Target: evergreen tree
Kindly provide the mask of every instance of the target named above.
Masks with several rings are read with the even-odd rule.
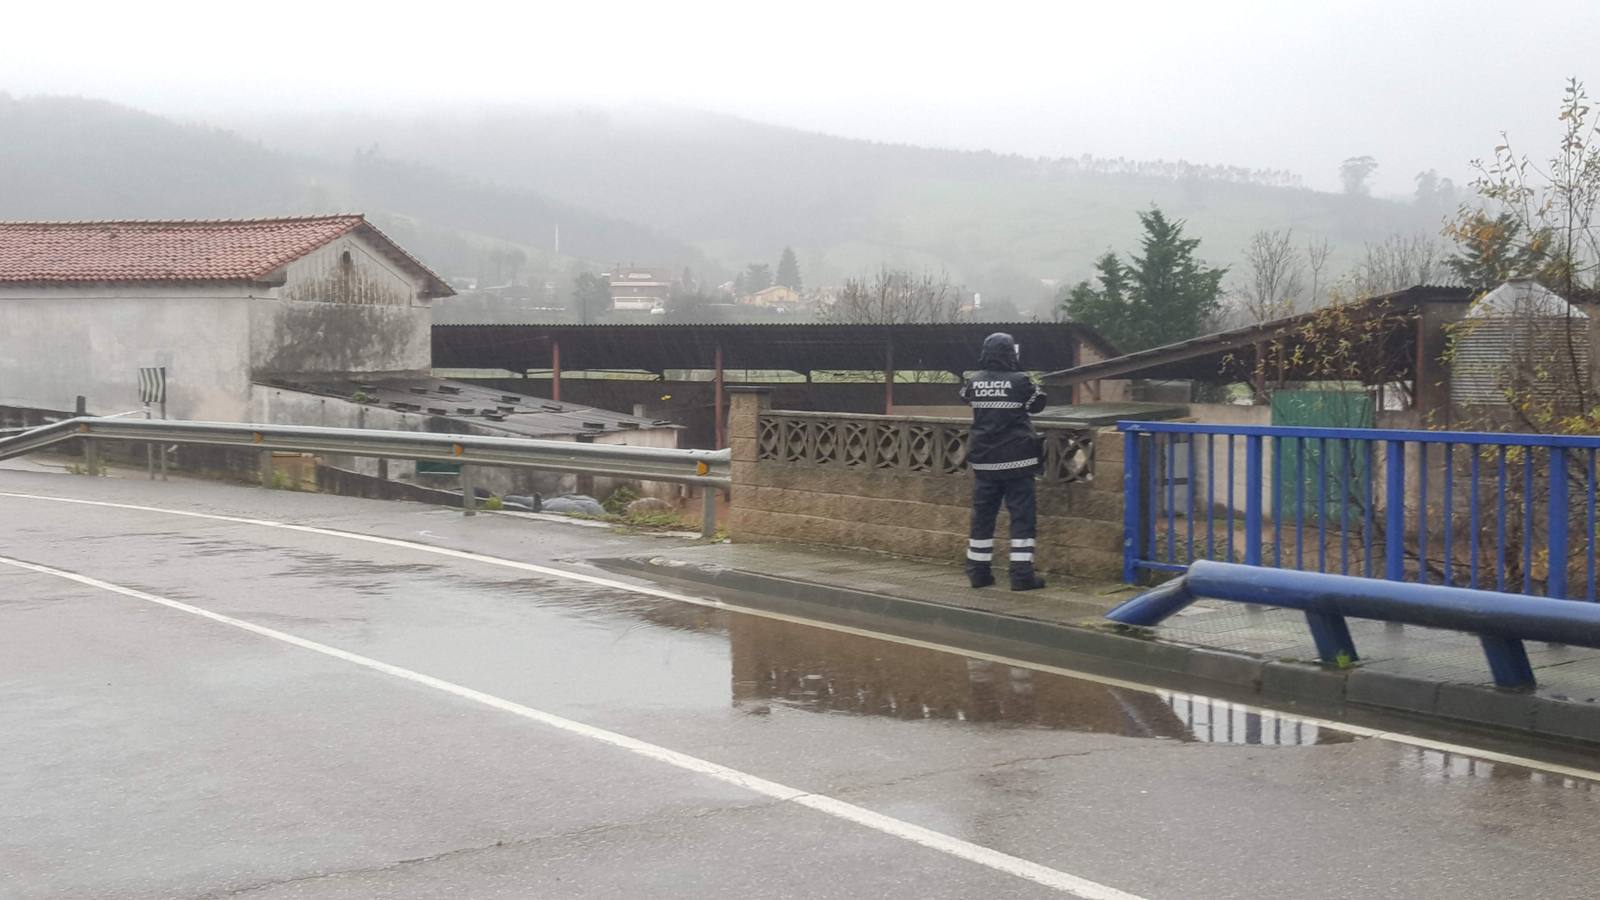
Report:
[[[770,266],[763,263],[751,263],[736,279],[735,285],[738,292],[742,295],[753,294],[772,286],[772,278]]]
[[[1206,266],[1194,257],[1200,241],[1183,236],[1183,221],[1168,220],[1158,208],[1138,214],[1145,231],[1140,256],[1131,257],[1131,264],[1124,264],[1115,253],[1108,252],[1096,262],[1096,282],[1086,280],[1073,287],[1060,304],[1069,319],[1092,326],[1125,353],[1195,337],[1211,326],[1220,307],[1221,280],[1226,270]]]
[[[791,247],[784,247],[777,269],[776,284],[786,287],[798,292],[802,289],[802,281],[797,259]]]
[[[1107,252],[1096,261],[1098,288],[1087,279],[1074,286],[1063,301],[1062,306],[1070,320],[1090,325],[1119,348],[1127,350],[1132,336],[1128,330],[1128,314],[1130,310],[1127,292],[1127,271],[1115,253]]]
[[[1134,329],[1140,340],[1123,349],[1128,351],[1180,341],[1197,336],[1213,325],[1220,307],[1221,281],[1227,269],[1207,267],[1194,256],[1200,240],[1183,237],[1183,220],[1168,220],[1157,207],[1138,215],[1146,232],[1142,242],[1143,256],[1133,257],[1129,269],[1134,300]]]
[[[588,272],[582,272],[577,275],[574,283],[572,308],[578,313],[580,323],[587,324],[608,313],[611,309],[613,301],[610,285],[606,279]]]
[[[1541,235],[1532,240],[1523,240],[1521,224],[1507,211],[1492,217],[1480,210],[1466,216],[1450,229],[1458,245],[1458,252],[1446,261],[1446,265],[1461,284],[1479,291],[1488,291],[1513,278],[1536,276],[1546,256],[1545,250],[1550,244],[1549,235]]]

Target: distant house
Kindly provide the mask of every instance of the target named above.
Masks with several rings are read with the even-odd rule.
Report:
[[[614,311],[647,312],[665,304],[671,295],[672,274],[665,269],[619,266],[611,272],[600,276],[608,281],[611,291]]]
[[[783,307],[792,308],[801,302],[801,295],[792,289],[784,286],[773,286],[741,298],[740,302],[748,305],[766,308]]]

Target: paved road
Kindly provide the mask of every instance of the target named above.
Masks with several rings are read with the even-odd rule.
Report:
[[[169,898],[938,897],[1350,898],[1593,897],[1600,879],[1600,793],[1590,780],[1376,739],[1192,697],[1125,687],[639,593],[583,562],[677,540],[422,507],[191,483],[154,484],[0,469],[0,594],[0,896]],[[169,512],[26,498],[18,494],[159,507]],[[175,512],[272,520],[252,523]]]

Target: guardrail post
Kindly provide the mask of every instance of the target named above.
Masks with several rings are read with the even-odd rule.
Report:
[[[716,505],[717,489],[710,485],[704,485],[702,489],[702,511],[701,534],[702,538],[712,538],[716,533]]]
[[[274,463],[273,450],[261,450],[259,456],[259,485],[264,488],[273,488],[274,474]]]
[[[1129,430],[1123,434],[1124,469],[1123,478],[1124,497],[1123,578],[1125,583],[1134,583],[1137,575],[1137,562],[1140,551],[1139,542],[1141,519],[1141,486],[1142,472],[1138,434]]]
[[[1263,438],[1259,435],[1247,435],[1245,460],[1246,470],[1245,500],[1246,504],[1245,519],[1246,532],[1245,539],[1245,565],[1261,566],[1262,548],[1262,460]]]
[[[476,498],[474,480],[474,467],[463,463],[460,467],[460,484],[462,492],[462,507],[464,516],[474,516],[476,512]]]
[[[86,436],[83,440],[85,467],[86,475],[93,476],[100,474],[98,444],[94,438]]]
[[[1304,614],[1320,659],[1323,663],[1332,665],[1347,664],[1359,659],[1346,619],[1337,613],[1307,610]]]
[[[1553,598],[1567,599],[1567,584],[1569,505],[1568,462],[1565,447],[1550,447],[1548,473],[1549,482],[1548,517],[1548,575],[1546,595]]]
[[[1405,447],[1403,441],[1390,440],[1386,442],[1386,492],[1385,527],[1386,531],[1385,568],[1385,579],[1393,581],[1404,581],[1405,465]]]
[[[1535,687],[1536,679],[1522,640],[1505,636],[1480,634],[1480,641],[1496,685],[1501,688],[1526,690]]]

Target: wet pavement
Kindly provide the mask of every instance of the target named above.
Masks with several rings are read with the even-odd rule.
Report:
[[[1599,870],[1600,794],[1594,782],[1454,752],[1423,749],[1207,698],[1081,679],[829,628],[737,613],[406,546],[229,521],[0,495],[0,555],[184,603],[864,809],[1145,898],[1592,897]],[[860,825],[409,680],[99,586],[0,564],[0,897],[1047,897],[1063,893],[939,848]],[[586,560],[686,546],[682,539],[624,535],[542,521],[218,485],[93,479],[0,469],[0,491],[79,498],[316,526],[601,575]]]
[[[1008,615],[1069,624],[1105,625],[1104,613],[1137,593],[1127,585],[1053,579],[1049,589],[1019,595],[1003,590],[971,591],[959,567],[892,559],[865,553],[755,544],[680,548],[656,556],[671,563],[713,566]],[[1223,601],[1199,600],[1152,631],[1166,641],[1280,660],[1315,662],[1318,653],[1301,611],[1256,607]],[[1351,618],[1348,623],[1366,670],[1448,683],[1493,686],[1478,638],[1470,634]],[[1547,697],[1600,703],[1600,649],[1529,642],[1527,650],[1539,682],[1536,694]]]

